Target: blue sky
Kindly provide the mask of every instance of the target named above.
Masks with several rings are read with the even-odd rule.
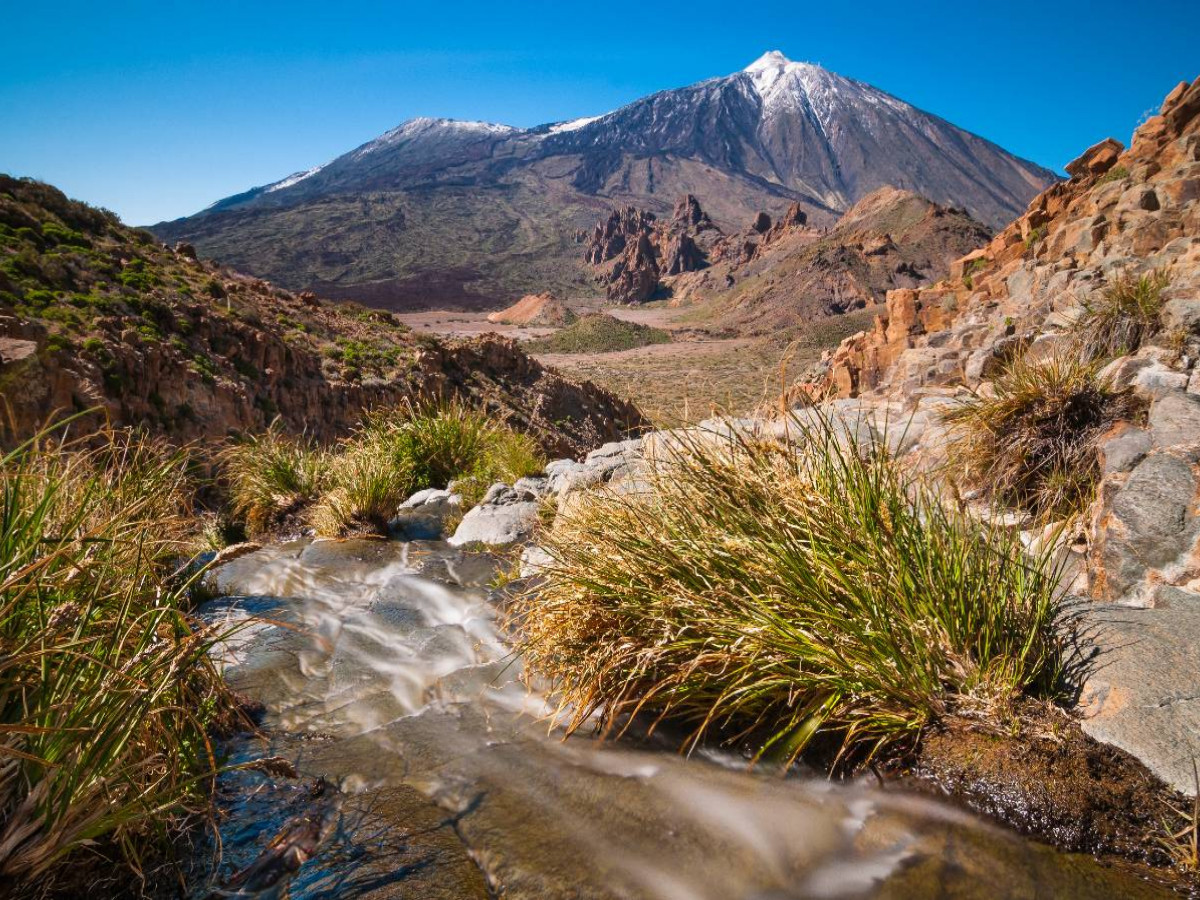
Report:
[[[1200,74],[1200,20],[1195,3],[924,3],[693,2],[677,4],[533,3],[291,3],[59,2],[49,5],[6,1],[0,72],[0,171],[39,177],[139,225],[188,214],[219,198],[323,162],[416,115],[490,120],[522,126],[604,112],[650,92],[736,71],[770,48],[867,82],[1056,170],[1087,146],[1111,134],[1126,142],[1134,125],[1178,82]]]

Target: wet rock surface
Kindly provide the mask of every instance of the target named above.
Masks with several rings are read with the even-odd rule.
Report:
[[[1090,860],[1053,852],[942,804],[898,790],[747,771],[743,760],[704,750],[689,760],[645,742],[600,744],[590,738],[547,734],[544,698],[517,680],[520,667],[500,635],[497,612],[484,588],[493,567],[489,559],[430,542],[302,541],[265,548],[227,563],[211,580],[228,597],[210,604],[205,615],[219,621],[260,615],[222,648],[231,685],[264,707],[264,744],[234,743],[238,756],[277,755],[294,763],[298,779],[241,772],[223,779],[225,878],[251,864],[285,818],[330,813],[334,825],[316,855],[289,876],[290,897],[723,898],[802,897],[1149,897],[1163,895],[1156,887]]]

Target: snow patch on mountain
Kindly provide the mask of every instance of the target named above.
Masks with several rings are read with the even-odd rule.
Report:
[[[576,131],[604,117],[602,116],[594,116],[590,117],[585,117],[552,125],[549,130],[549,134],[558,134],[567,132]]]
[[[443,134],[449,137],[506,137],[517,133],[521,130],[512,126],[487,122],[425,117],[418,117],[407,121],[353,151],[352,158],[357,159],[394,145],[404,140],[421,136]]]
[[[329,163],[325,163],[311,168],[305,171],[292,174],[286,178],[267,186],[262,193],[269,193],[290,187],[316,174],[326,167]]]

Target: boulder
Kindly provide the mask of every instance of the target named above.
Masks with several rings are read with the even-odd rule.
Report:
[[[1163,571],[1175,567],[1180,559],[1191,547],[1199,530],[1194,508],[1198,480],[1193,468],[1186,460],[1169,453],[1158,452],[1148,455],[1135,466],[1123,485],[1114,485],[1111,502],[1103,504],[1099,512],[1099,524],[1092,551],[1098,590],[1107,599],[1135,605],[1148,603],[1146,588],[1163,579]]]
[[[1196,664],[1196,647],[1200,645],[1200,597],[1191,594],[1192,601],[1149,609],[1134,609],[1103,606],[1083,611],[1082,630],[1091,637],[1095,652],[1086,672],[1079,705],[1083,730],[1093,738],[1118,747],[1140,759],[1155,774],[1180,792],[1193,795],[1197,789],[1192,761],[1200,752],[1200,668]]]
[[[480,504],[467,513],[449,541],[454,547],[476,543],[496,547],[505,547],[527,540],[533,533],[539,521],[539,502],[536,495],[526,490],[519,491],[499,482],[491,487]]]
[[[1200,451],[1200,399],[1189,394],[1178,392],[1164,396],[1152,405],[1148,418],[1148,424],[1156,447],[1173,450],[1177,453],[1183,453],[1194,459]]]
[[[406,540],[435,540],[442,537],[447,520],[462,513],[462,496],[448,490],[428,489],[417,492],[399,506],[396,516],[389,523],[389,530]]]
[[[1169,300],[1163,305],[1160,315],[1164,328],[1169,331],[1180,330],[1190,333],[1200,333],[1200,298],[1176,298]]]
[[[1152,450],[1153,442],[1150,432],[1144,429],[1126,426],[1100,443],[1099,450],[1102,470],[1105,475],[1129,472]]]
[[[1156,399],[1173,392],[1186,390],[1189,379],[1189,373],[1179,371],[1158,362],[1153,362],[1138,371],[1131,382],[1133,390],[1143,398]]]
[[[1076,177],[1090,174],[1094,175],[1106,172],[1114,165],[1124,148],[1120,142],[1110,137],[1086,150],[1080,157],[1067,164],[1065,168],[1069,175]]]

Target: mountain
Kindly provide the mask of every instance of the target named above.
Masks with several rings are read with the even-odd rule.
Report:
[[[643,423],[635,407],[588,382],[574,383],[534,361],[512,342],[492,337],[451,343],[413,333],[389,313],[348,303],[327,303],[310,293],[296,294],[198,259],[189,244],[167,249],[145,230],[126,228],[111,214],[71,200],[50,185],[0,174],[0,446],[32,435],[52,414],[99,408],[117,425],[141,425],[177,441],[222,438],[229,433],[262,428],[277,417],[287,429],[327,440],[345,433],[360,421],[364,410],[421,396],[459,396],[481,405],[537,438],[551,455],[576,455]]]
[[[761,209],[777,215],[796,202],[816,224],[827,224],[873,190],[891,185],[961,209],[994,228],[1005,224],[1056,177],[1048,171],[868,85],[770,51],[741,72],[651,95],[605,115],[524,129],[488,123],[416,118],[326,164],[217,202],[194,216],[152,227],[166,241],[188,240],[203,253],[294,289],[311,289],[392,309],[449,304],[483,307],[547,288],[576,293],[591,290],[575,259],[571,236],[615,204],[632,204],[664,214],[679,194],[695,194],[718,223],[732,229]]]

